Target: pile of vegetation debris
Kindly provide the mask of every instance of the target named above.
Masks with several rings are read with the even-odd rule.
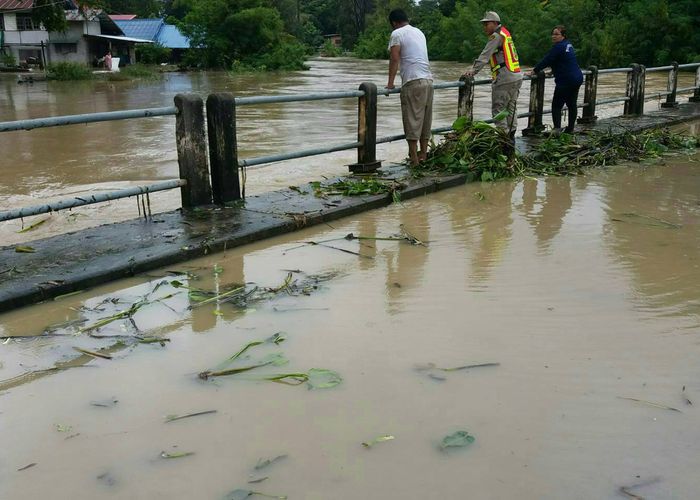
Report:
[[[558,175],[577,174],[587,167],[598,167],[612,165],[621,161],[641,161],[658,157],[662,154],[672,150],[692,151],[700,141],[698,137],[675,133],[666,128],[658,128],[636,133],[628,132],[621,134],[612,131],[602,132],[591,132],[584,135],[573,135],[569,134],[551,135],[538,144],[527,154],[522,154],[513,149],[507,135],[501,130],[483,122],[471,121],[462,116],[453,123],[453,132],[447,134],[444,140],[429,151],[427,160],[411,170],[415,176],[439,173],[465,173],[469,180],[487,181],[524,175]]]
[[[510,139],[502,130],[482,121],[470,121],[461,116],[452,124],[453,131],[447,134],[439,144],[433,144],[425,161],[410,169],[409,177],[416,178],[432,175],[466,174],[468,181],[490,181],[521,176],[575,175],[590,167],[605,167],[624,161],[642,162],[657,159],[662,155],[673,151],[691,153],[700,145],[700,137],[673,132],[666,127],[650,129],[645,131],[620,133],[610,130],[604,132],[590,131],[578,135],[566,134],[550,134],[524,154],[514,148]],[[407,178],[389,178],[377,173],[350,176],[327,182],[312,182],[310,186],[317,197],[325,198],[329,196],[361,196],[383,194],[391,194],[395,202],[401,201],[401,190],[406,187]],[[289,188],[306,194],[294,185]]]

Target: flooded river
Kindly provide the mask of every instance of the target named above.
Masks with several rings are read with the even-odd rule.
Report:
[[[601,499],[632,498],[697,498],[700,431],[700,254],[700,173],[697,155],[668,157],[663,164],[623,165],[570,178],[529,179],[463,186],[244,247],[0,316],[0,336],[50,335],[5,340],[0,349],[0,499],[185,498],[222,499],[237,488],[296,499]],[[334,370],[343,380],[338,386],[311,389],[300,374],[317,374],[311,368]],[[198,373],[266,363],[272,363],[246,372],[203,380]],[[465,447],[441,447],[442,439],[458,431],[466,431],[476,439]],[[299,387],[262,379],[296,372]],[[112,360],[78,354],[74,347],[111,354]],[[401,239],[401,227],[423,243],[415,246]],[[167,416],[213,411],[205,414],[167,422]],[[228,296],[203,303],[209,292],[232,292]],[[250,343],[259,341],[232,363],[224,362]],[[137,343],[136,337],[168,339],[162,343]],[[132,319],[108,320],[132,307]],[[360,443],[391,435],[367,449]],[[345,241],[348,232],[367,239]]]
[[[173,116],[0,133],[0,209],[18,208],[68,197],[80,196],[178,177]],[[310,71],[233,75],[223,72],[167,74],[160,81],[112,82],[40,82],[30,85],[17,85],[13,76],[0,79],[0,121],[152,107],[171,106],[176,93],[195,92],[205,97],[212,92],[228,91],[240,96],[307,93],[357,89],[362,81],[372,81],[382,88],[386,84],[387,62],[338,58],[310,60]],[[238,145],[241,159],[322,146],[356,141],[357,99],[238,107]],[[357,160],[354,150],[278,163],[249,169],[246,193],[253,194],[347,173],[346,165]],[[129,199],[81,208],[52,215],[39,227],[29,232],[17,233],[22,227],[21,220],[0,223],[0,238],[6,245],[139,216],[135,200]],[[398,95],[379,98],[379,137],[401,132],[400,105]],[[437,91],[435,97],[434,126],[448,126],[456,117],[457,89]],[[597,98],[625,95],[624,75],[601,75]],[[436,82],[455,81],[467,66],[458,63],[433,62]],[[179,189],[153,195],[151,199],[157,212],[180,207]],[[406,153],[405,141],[379,146],[378,157],[386,161],[401,161]],[[476,88],[476,118],[490,118],[490,89],[487,85]],[[666,88],[666,73],[652,73],[647,76],[647,94]],[[599,107],[598,115],[603,117],[622,113],[622,104]],[[530,83],[525,82],[520,98],[520,112],[527,111]],[[680,87],[692,85],[693,75],[682,73]],[[48,217],[44,215],[24,220],[25,226]],[[658,101],[649,101],[646,110],[657,109]],[[551,94],[554,85],[549,80],[546,94]],[[522,119],[520,129],[527,123]]]

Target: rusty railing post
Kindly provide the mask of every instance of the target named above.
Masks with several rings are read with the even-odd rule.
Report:
[[[643,114],[644,105],[645,83],[645,66],[636,63],[631,65],[632,70],[627,75],[626,95],[628,98],[624,105],[624,116],[638,116]]]
[[[212,199],[207,158],[206,136],[204,122],[204,107],[202,98],[194,94],[179,94],[174,97],[174,102],[177,109],[176,122],[176,138],[180,179],[186,180],[187,184],[181,188],[182,206],[186,208],[211,204]]]
[[[668,75],[667,88],[668,94],[665,102],[661,104],[661,108],[676,108],[679,104],[676,99],[677,90],[678,72],[678,62],[672,62],[673,69],[670,70]]]
[[[219,93],[208,96],[206,104],[207,116],[207,124],[212,192],[214,203],[221,204],[241,199],[236,131],[236,108],[234,96],[230,93]]]
[[[694,94],[689,98],[689,102],[700,102],[700,68],[699,66],[696,70],[695,81],[694,85],[695,87]]]
[[[529,113],[527,126],[522,132],[523,136],[539,135],[544,129],[543,120],[544,98],[545,76],[544,72],[540,71],[535,75],[531,77]]]
[[[377,88],[375,84],[366,82],[360,85],[359,90],[363,91],[364,95],[358,98],[358,143],[360,143],[357,149],[358,156],[357,163],[349,165],[350,171],[354,173],[367,173],[376,171],[381,165],[381,161],[376,160],[376,141],[377,119]]]
[[[464,116],[471,122],[473,119],[474,83],[474,77],[470,76],[466,77],[462,76],[459,81],[464,83],[464,85],[459,87],[458,104],[458,112],[457,114],[458,118]]]
[[[585,79],[584,102],[582,116],[576,121],[580,124],[591,124],[597,122],[596,109],[598,74],[598,70],[597,66],[590,66],[588,69],[589,73],[586,75]]]

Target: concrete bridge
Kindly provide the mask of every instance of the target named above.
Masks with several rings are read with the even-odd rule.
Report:
[[[132,188],[87,199],[75,199],[23,209],[0,212],[0,221],[131,196],[141,196],[144,217],[31,242],[32,252],[20,252],[16,246],[0,247],[0,312],[28,305],[157,268],[390,204],[391,194],[352,197],[332,196],[327,199],[315,197],[312,184],[244,199],[239,169],[248,166],[348,149],[357,149],[358,161],[349,168],[357,172],[374,172],[380,165],[376,158],[376,144],[404,139],[404,135],[376,138],[376,110],[377,88],[372,84],[364,84],[356,91],[300,96],[274,96],[237,99],[229,94],[211,95],[207,102],[207,126],[205,130],[204,105],[200,97],[177,95],[174,107],[151,110],[134,110],[0,123],[0,132],[109,120],[168,115],[176,115],[177,143],[181,178],[155,185]],[[579,121],[583,129],[619,132],[635,132],[659,126],[667,126],[700,119],[700,65],[673,65],[647,69],[642,66],[601,70],[590,68],[586,72],[583,115]],[[358,97],[358,141],[353,143],[241,161],[237,156],[235,106],[267,102],[345,98]],[[402,200],[466,183],[467,175],[428,176],[412,180],[403,165],[391,164],[382,167],[383,176],[403,180]],[[627,72],[626,96],[605,100],[625,103],[624,115],[599,121],[595,114],[598,75],[607,72]],[[517,140],[517,148],[525,152],[538,141],[543,127],[545,75],[541,74],[531,78],[529,111],[518,116],[528,117],[528,126]],[[151,215],[144,201],[152,191],[181,188],[183,209]],[[472,117],[474,86],[489,84],[489,80],[464,79],[459,82],[436,84],[436,88],[459,88],[458,115]],[[649,71],[669,71],[668,90],[653,96],[645,95],[644,75]],[[681,69],[696,69],[695,85],[686,89],[677,89],[677,74]],[[666,96],[661,111],[644,114],[644,100]],[[679,103],[676,96],[689,92],[693,94],[687,103]],[[450,131],[448,127],[432,131],[437,133]]]

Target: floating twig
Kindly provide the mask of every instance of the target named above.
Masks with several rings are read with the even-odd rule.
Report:
[[[167,415],[165,418],[165,423],[169,423],[175,421],[192,417],[210,414],[217,413],[217,410],[208,410],[182,415]]]
[[[83,354],[88,355],[94,357],[111,360],[112,358],[111,354],[106,354],[92,351],[74,346],[73,349]]]
[[[682,413],[682,411],[676,408],[661,404],[645,400],[635,398],[618,396],[619,399],[629,400],[632,401],[637,402],[658,408],[663,409],[669,410]]]
[[[162,451],[160,455],[160,457],[166,459],[170,459],[181,458],[193,455],[196,453],[192,452],[176,452],[170,453],[163,451]]]

